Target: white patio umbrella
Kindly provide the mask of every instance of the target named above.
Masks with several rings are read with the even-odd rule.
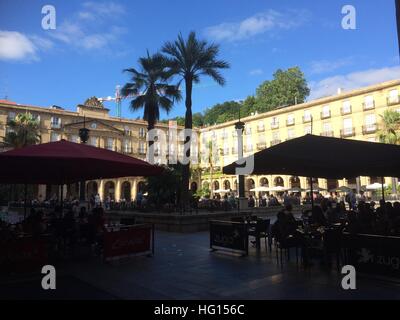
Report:
[[[265,192],[270,191],[270,188],[269,187],[261,186],[259,187],[257,187],[249,190],[252,192]]]
[[[346,186],[340,186],[342,187],[337,187],[339,188],[328,190],[331,192],[350,192],[351,190],[351,188]]]
[[[214,190],[213,193],[228,193],[232,191],[228,189],[227,190],[225,189],[216,189],[218,190]]]
[[[290,192],[304,192],[305,190],[305,189],[297,187],[294,187],[287,190]]]
[[[365,187],[367,191],[368,190],[377,190],[382,189],[382,184],[380,183],[375,182],[375,183],[368,185]],[[385,187],[388,185],[384,184],[383,187]]]
[[[273,187],[269,188],[269,191],[281,192],[289,190],[289,188],[281,186],[275,186],[277,187]]]
[[[313,188],[313,192],[327,191],[328,190],[323,188],[316,186],[314,187]],[[306,191],[305,189],[306,192],[310,192],[311,190],[309,187]]]

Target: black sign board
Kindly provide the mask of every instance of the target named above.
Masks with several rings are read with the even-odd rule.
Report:
[[[247,255],[248,253],[248,242],[247,225],[244,223],[225,221],[210,221],[210,248],[214,250],[227,250],[232,252],[241,253]]]
[[[381,276],[400,278],[400,237],[383,236],[363,234],[359,234],[353,235],[348,233],[344,233],[342,247],[345,248],[346,255],[345,256],[346,264],[353,265],[356,269],[356,271]]]

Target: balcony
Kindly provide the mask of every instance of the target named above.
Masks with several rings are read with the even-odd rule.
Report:
[[[58,123],[51,123],[51,128],[54,129],[60,129],[61,127],[61,123],[60,122]]]
[[[303,123],[307,123],[312,121],[312,116],[303,116],[302,119],[303,119]]]
[[[321,134],[319,135],[326,137],[334,137],[334,131],[332,130],[328,130],[330,131],[325,131],[321,132]]]
[[[400,103],[400,96],[396,96],[394,97],[387,97],[387,104],[388,106],[395,105]]]
[[[138,154],[141,155],[146,155],[146,151],[144,149],[140,149],[139,147],[138,152]]]
[[[260,142],[262,143],[257,143],[257,150],[262,150],[266,148],[266,143],[264,142]]]
[[[367,134],[375,133],[377,130],[377,125],[375,124],[371,124],[367,125],[363,125],[362,128],[362,132],[364,135]]]
[[[287,120],[286,121],[286,126],[291,126],[295,125],[295,120],[293,119],[289,119]]]
[[[252,152],[253,150],[253,146],[251,145],[249,145],[245,147],[245,152]]]
[[[373,100],[372,103],[368,103],[368,104],[364,102],[363,101],[362,105],[364,111],[374,109],[375,107],[375,103]]]
[[[331,117],[331,112],[330,110],[328,111],[323,112],[325,111],[322,111],[320,114],[320,118],[322,119],[326,119]]]
[[[345,115],[350,114],[352,113],[352,109],[351,105],[345,108],[342,107],[341,110],[341,115]]]
[[[123,153],[126,154],[133,154],[133,148],[130,147],[126,147],[123,149]]]
[[[270,127],[271,125],[271,129],[275,129],[279,128],[279,122],[271,122]]]
[[[258,126],[257,128],[257,132],[264,132],[265,131],[265,127],[263,126]]]
[[[354,127],[352,128],[347,128],[340,130],[340,137],[343,138],[355,136],[355,131]]]
[[[271,146],[277,145],[277,144],[281,143],[281,140],[277,139],[271,141]]]

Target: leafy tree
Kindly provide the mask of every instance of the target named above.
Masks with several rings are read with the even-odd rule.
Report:
[[[185,84],[185,104],[186,108],[185,119],[185,129],[192,129],[193,124],[192,111],[192,95],[193,83],[199,83],[201,76],[209,76],[219,84],[224,86],[225,80],[219,70],[229,68],[229,63],[218,59],[219,50],[219,46],[214,44],[210,44],[203,40],[197,39],[195,32],[191,31],[186,41],[180,33],[176,41],[170,42],[166,42],[162,48],[162,52],[169,56],[169,64],[174,73],[180,77]],[[190,172],[189,173],[190,162],[183,167],[182,181],[183,189],[181,201],[183,205],[187,205],[188,200],[189,178]],[[190,149],[189,147],[185,156],[190,157]],[[189,141],[191,137],[187,137],[185,143]]]
[[[239,110],[243,107],[239,102],[233,101],[228,101],[221,104],[217,104],[212,107],[205,110],[204,115],[204,123],[211,125],[216,124],[222,123],[228,121],[233,120],[238,118]]]
[[[167,84],[172,75],[168,68],[166,58],[160,54],[154,54],[151,57],[147,51],[147,56],[138,59],[138,63],[140,67],[140,71],[134,68],[125,69],[131,76],[131,82],[126,83],[121,90],[122,97],[131,97],[130,108],[135,111],[144,107],[144,112],[143,119],[147,121],[149,131],[155,127],[155,123],[159,120],[160,108],[164,109],[168,113],[172,108],[173,104],[181,99],[181,95],[178,86]],[[154,156],[149,154],[149,159],[151,163]],[[149,140],[149,150],[154,142]]]
[[[382,121],[380,127],[378,131],[378,137],[379,141],[383,143],[396,144],[400,144],[400,113],[394,110],[385,110],[383,115],[380,116]]]
[[[198,112],[193,114],[193,125],[196,127],[200,127],[204,126],[204,115],[203,117],[202,113]]]
[[[9,131],[7,133],[5,137],[4,142],[14,148],[19,148],[39,143],[40,141],[40,133],[39,122],[33,117],[31,113],[25,112],[27,113],[21,113],[16,115],[15,119],[8,122]]]
[[[268,80],[262,83],[256,90],[256,111],[261,112],[269,111],[281,106],[292,105],[296,103],[303,103],[308,95],[310,94],[310,89],[308,88],[306,80],[303,73],[299,67],[293,67],[286,70],[278,69],[273,75],[273,80]]]

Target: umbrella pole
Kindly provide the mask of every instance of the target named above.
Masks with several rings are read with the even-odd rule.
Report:
[[[24,220],[26,219],[27,211],[27,184],[24,184]]]
[[[60,190],[61,194],[60,195],[60,202],[61,210],[63,210],[63,189],[64,185],[62,184],[61,183]]]
[[[384,188],[384,177],[381,177],[381,186],[382,190],[381,188],[382,192],[382,200],[385,201]]]
[[[313,186],[312,177],[308,178],[310,179],[310,189],[311,201],[312,211],[314,207],[313,189]]]

